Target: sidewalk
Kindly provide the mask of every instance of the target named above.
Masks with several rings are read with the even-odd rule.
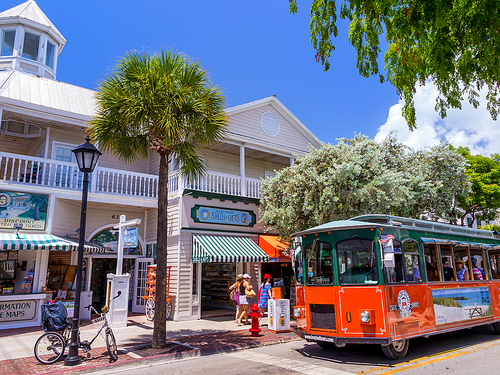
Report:
[[[221,317],[205,318],[200,320],[180,322],[167,321],[167,340],[172,346],[172,353],[145,357],[138,356],[134,350],[151,343],[153,328],[153,322],[147,321],[144,314],[130,314],[127,327],[113,329],[116,338],[119,351],[119,358],[117,362],[109,363],[104,340],[98,337],[94,343],[90,359],[84,358],[85,353],[80,351],[83,360],[81,365],[66,367],[62,360],[51,365],[42,365],[35,358],[33,352],[34,344],[43,331],[38,327],[0,331],[0,375],[21,375],[70,373],[112,366],[118,366],[134,362],[175,359],[226,352],[254,347],[276,344],[301,339],[293,332],[276,334],[268,332],[266,327],[267,319],[262,319],[263,326],[259,337],[252,337],[249,331],[250,325],[239,326],[234,323],[234,317]],[[84,325],[81,329],[82,340],[91,339],[95,333],[92,324],[83,321]]]

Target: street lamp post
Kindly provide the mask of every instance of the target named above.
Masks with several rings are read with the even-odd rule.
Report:
[[[72,319],[71,336],[71,341],[69,348],[68,355],[64,362],[65,365],[70,366],[76,365],[81,363],[81,359],[78,354],[79,345],[78,340],[80,305],[82,276],[84,245],[86,221],[87,203],[89,180],[89,175],[94,169],[101,153],[96,147],[91,144],[88,135],[85,143],[78,146],[72,151],[75,155],[79,169],[83,174],[83,185],[79,234],[78,258],[77,263],[74,314]]]

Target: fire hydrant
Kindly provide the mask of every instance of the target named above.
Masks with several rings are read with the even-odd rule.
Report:
[[[258,337],[261,330],[259,326],[259,320],[263,315],[260,311],[259,307],[255,302],[250,309],[251,313],[248,313],[248,316],[250,316],[252,320],[251,323],[251,327],[249,331],[251,332],[253,337]]]

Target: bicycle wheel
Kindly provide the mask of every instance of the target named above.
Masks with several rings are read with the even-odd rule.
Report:
[[[118,355],[116,341],[113,333],[111,329],[109,327],[106,331],[106,344],[109,356],[110,356],[110,362],[114,362],[118,359]]]
[[[170,317],[171,315],[172,304],[171,306],[171,301],[168,301],[166,305],[166,319],[167,321]]]
[[[150,297],[147,301],[146,304],[145,309],[146,307],[146,314],[147,320],[152,321],[153,322],[155,310],[154,312],[155,307],[155,303],[154,299]]]
[[[61,358],[64,353],[65,347],[65,343],[63,337],[59,333],[55,332],[48,332],[39,337],[35,344],[34,351],[35,356],[38,361],[43,364],[51,364],[55,362]]]

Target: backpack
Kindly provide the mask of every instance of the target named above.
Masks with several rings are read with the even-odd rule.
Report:
[[[42,318],[42,324],[44,331],[48,332],[51,331],[62,331],[67,326],[69,322],[67,318],[67,312],[65,307],[62,301],[58,301],[53,304],[46,304],[41,306]]]

